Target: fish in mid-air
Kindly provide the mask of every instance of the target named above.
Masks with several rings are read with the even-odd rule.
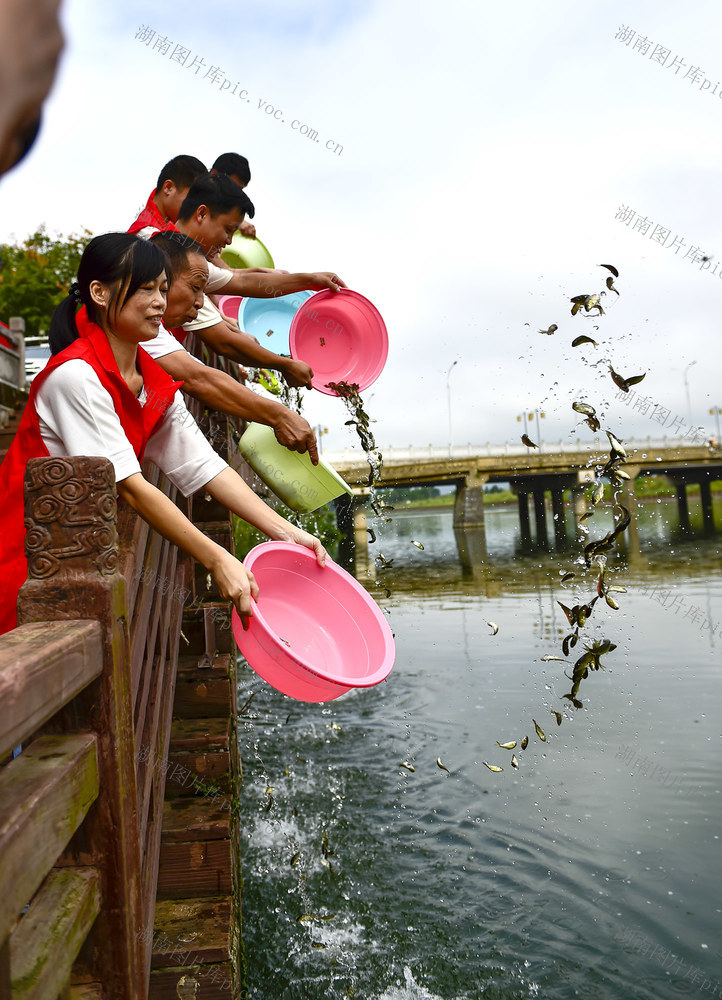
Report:
[[[637,384],[645,378],[646,373],[637,376],[633,376],[626,379],[615,371],[611,365],[609,365],[609,371],[613,381],[622,392],[629,392],[630,386]]]
[[[521,440],[524,445],[531,448],[536,448],[539,446],[533,442],[526,433],[521,436]]]
[[[537,735],[541,741],[546,742],[547,738],[543,731],[537,722],[533,718],[533,722]]]

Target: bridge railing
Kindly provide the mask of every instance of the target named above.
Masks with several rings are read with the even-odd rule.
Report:
[[[404,448],[393,446],[380,448],[385,463],[423,460],[446,459],[450,460],[483,457],[489,458],[535,454],[605,453],[609,451],[609,441],[605,436],[592,439],[561,440],[557,442],[540,442],[538,449],[530,449],[518,441],[495,444],[490,443],[441,446],[430,445],[424,446],[410,445]],[[680,438],[648,438],[642,439],[625,439],[624,446],[628,454],[635,451],[644,452],[663,450],[699,450],[703,445],[686,443]],[[346,448],[342,450],[324,450],[323,458],[332,464],[347,465],[364,464],[364,454],[359,448]]]
[[[100,458],[45,458],[30,461],[26,477],[28,578],[19,595],[19,626],[0,640],[0,782],[0,998],[110,997],[131,1000],[145,997],[151,959],[143,931],[153,920],[163,804],[162,771],[144,766],[139,748],[148,746],[162,760],[167,754],[186,562],[127,507],[117,519],[115,485],[111,462]]]

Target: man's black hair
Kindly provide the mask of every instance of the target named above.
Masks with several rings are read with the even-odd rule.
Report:
[[[250,183],[251,177],[250,167],[247,158],[237,153],[229,152],[218,156],[211,168],[219,173],[224,173],[230,176],[239,178],[243,183],[245,187]]]
[[[178,222],[189,221],[200,205],[204,205],[209,209],[212,216],[228,213],[237,207],[246,217],[253,218],[255,211],[253,204],[243,190],[226,174],[220,173],[215,175],[207,174],[195,180],[191,186],[178,214]]]
[[[167,162],[160,172],[157,182],[157,190],[161,189],[164,182],[169,179],[180,189],[189,188],[196,179],[208,172],[204,164],[198,159],[190,155],[179,155]]]
[[[170,275],[173,279],[184,272],[188,266],[188,254],[196,254],[205,258],[205,253],[202,247],[190,237],[175,231],[164,231],[156,233],[150,238],[152,243],[159,247],[165,254],[168,259]]]

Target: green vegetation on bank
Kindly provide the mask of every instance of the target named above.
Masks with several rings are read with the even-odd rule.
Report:
[[[81,233],[52,239],[43,227],[20,243],[0,245],[0,317],[5,323],[12,315],[25,318],[27,336],[37,336],[40,330],[47,330],[53,311],[68,293],[69,286],[75,279],[81,255],[92,234],[87,230]]]

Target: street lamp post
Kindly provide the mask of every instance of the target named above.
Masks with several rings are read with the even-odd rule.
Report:
[[[452,362],[446,374],[447,398],[449,445],[449,456],[451,456],[451,451],[453,443],[452,430],[451,402],[450,385],[450,375],[452,370],[458,362],[457,360]]]
[[[324,435],[328,433],[328,428],[323,426],[319,424],[315,427],[318,441],[318,451],[320,455],[323,451],[322,439]]]
[[[688,364],[684,371],[683,377],[685,388],[688,413],[688,419],[691,425],[691,406],[689,388],[687,374],[690,368],[696,364],[696,359]]]

